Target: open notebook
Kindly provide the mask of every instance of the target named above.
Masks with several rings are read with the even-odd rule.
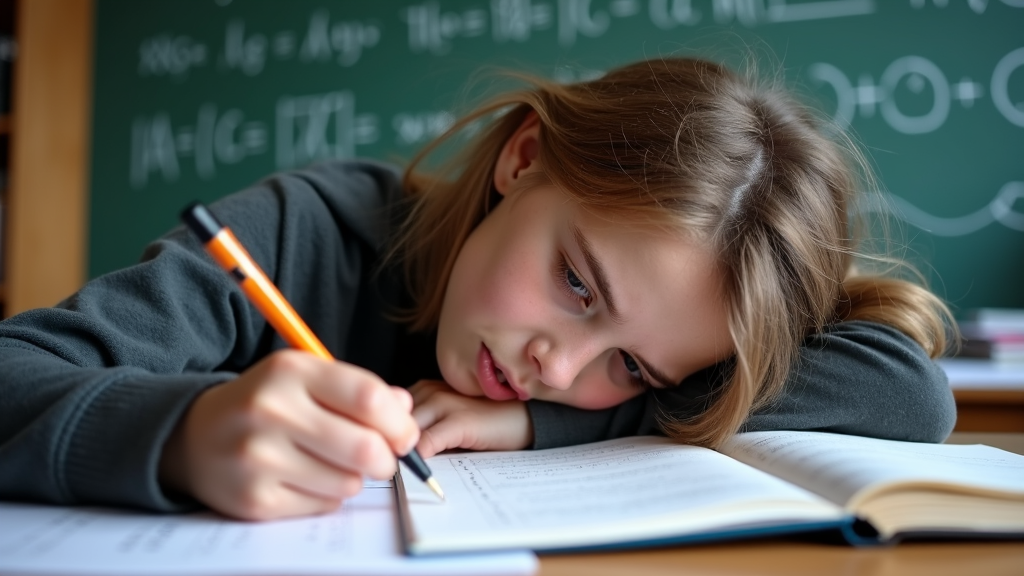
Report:
[[[447,454],[427,461],[446,492],[447,503],[441,504],[417,481],[396,483],[404,542],[410,554],[527,548],[539,551],[624,547],[716,540],[824,529],[838,530],[852,543],[891,541],[914,534],[1024,536],[1024,457],[990,447],[918,444],[812,432],[762,432],[737,435],[720,451],[677,445],[661,437],[635,437],[573,447],[536,451]]]

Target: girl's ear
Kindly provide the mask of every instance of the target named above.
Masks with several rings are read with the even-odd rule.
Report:
[[[536,112],[531,111],[524,119],[522,123],[504,145],[496,161],[494,171],[494,189],[504,197],[511,189],[518,179],[524,175],[539,169],[539,131],[540,125],[539,118]]]

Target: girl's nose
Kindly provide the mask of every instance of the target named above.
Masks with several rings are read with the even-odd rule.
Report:
[[[538,337],[530,341],[527,347],[527,352],[539,379],[543,384],[558,390],[566,390],[570,388],[587,363],[585,348],[583,344],[571,346],[566,344],[557,344],[549,337]]]

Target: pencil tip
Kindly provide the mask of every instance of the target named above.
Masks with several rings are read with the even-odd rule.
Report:
[[[443,501],[445,501],[445,497],[443,492],[438,482],[432,477],[426,480],[427,484],[436,495]]]

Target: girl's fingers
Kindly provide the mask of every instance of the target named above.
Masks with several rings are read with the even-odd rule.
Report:
[[[395,453],[405,454],[415,445],[419,430],[402,400],[382,380],[368,371],[343,363],[325,363],[321,366],[329,373],[311,381],[307,388],[311,396],[327,409],[359,423],[379,433]]]
[[[397,469],[396,457],[393,449],[378,432],[349,419],[340,417],[332,412],[320,409],[311,411],[303,423],[295,428],[290,435],[294,442],[305,451],[331,466],[358,476],[367,476],[377,479],[385,479],[391,477]]]
[[[393,393],[399,403],[400,407],[407,413],[411,412],[414,405],[413,397],[408,390],[395,386],[388,386],[389,390]]]
[[[477,442],[473,436],[474,429],[455,418],[445,418],[423,430],[417,447],[420,453],[424,458],[428,458],[448,449],[461,448],[473,448]]]
[[[289,464],[282,472],[281,482],[312,497],[340,503],[343,500],[354,496],[362,489],[363,479],[361,475],[339,468],[310,453],[300,446],[293,443],[290,451]]]
[[[421,430],[421,438],[423,432],[436,423],[445,413],[442,407],[438,406],[437,403],[426,403],[424,404],[418,404],[413,408],[412,415],[417,424]]]
[[[438,392],[454,392],[449,386],[443,382],[432,380],[421,380],[407,390],[412,396],[415,406],[426,402]]]
[[[213,508],[230,516],[258,520],[324,512],[336,508],[342,499],[359,491],[362,477],[389,478],[397,469],[394,443],[410,450],[418,438],[418,428],[410,413],[411,397],[403,392],[395,392],[369,372],[340,363],[326,362],[299,351],[281,350],[265,358],[232,381],[208,390],[199,395],[176,432],[184,471],[179,486]]]
[[[259,448],[251,449],[253,453],[243,468],[250,471],[259,469],[258,478],[241,479],[236,490],[231,490],[225,499],[228,503],[225,512],[231,515],[252,520],[264,520],[329,512],[337,508],[343,500],[357,494],[362,486],[362,476],[334,466],[307,452],[284,436],[275,436],[264,441]]]
[[[435,381],[422,380],[409,389],[414,403],[412,411],[412,416],[421,430],[425,430],[437,421],[454,410],[460,408],[460,402],[466,402],[468,398],[455,392],[446,383]],[[458,400],[453,402],[453,397]]]
[[[246,520],[260,521],[325,513],[335,510],[341,503],[341,499],[320,496],[278,481],[269,481],[263,483],[259,488],[246,490],[244,495],[233,499],[224,506],[214,506],[219,511],[228,515]]]
[[[283,482],[274,487],[271,499],[272,505],[266,517],[252,518],[258,520],[265,520],[292,517],[306,516],[330,512],[337,509],[342,501],[337,498],[326,498],[291,486]]]

